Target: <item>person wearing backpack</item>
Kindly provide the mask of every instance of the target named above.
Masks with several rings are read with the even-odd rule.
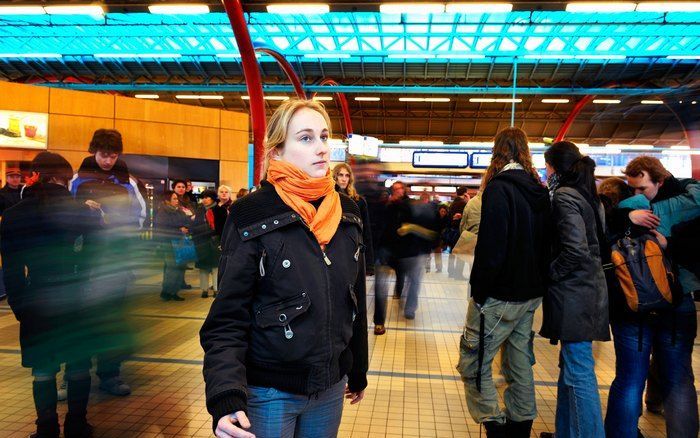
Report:
[[[549,267],[550,286],[543,300],[543,322],[540,334],[552,343],[561,343],[555,426],[557,437],[589,438],[605,436],[593,354],[593,341],[610,341],[608,321],[608,295],[601,254],[604,243],[604,210],[597,194],[594,175],[595,163],[590,157],[582,155],[575,144],[563,140],[553,144],[545,153],[548,187],[552,196],[552,213],[557,232],[554,247],[555,256]]]
[[[644,387],[650,364],[650,354],[653,349],[661,380],[659,387],[664,406],[667,437],[698,437],[698,415],[697,398],[692,367],[692,351],[697,329],[696,313],[692,294],[700,288],[700,283],[694,274],[681,265],[678,278],[682,292],[680,303],[668,308],[644,312],[635,312],[628,306],[621,306],[611,313],[611,323],[616,354],[616,376],[610,389],[606,419],[606,432],[609,437],[636,437]],[[611,229],[623,234],[629,229],[634,233],[634,225],[651,229],[662,248],[668,236],[673,242],[675,227],[700,217],[700,186],[695,180],[679,180],[673,177],[656,157],[640,156],[629,162],[624,172],[630,185],[638,195],[621,202],[611,221]]]

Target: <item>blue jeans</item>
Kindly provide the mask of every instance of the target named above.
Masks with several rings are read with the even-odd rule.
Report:
[[[385,325],[388,291],[388,286],[390,269],[395,269],[398,283],[403,275],[408,282],[408,288],[406,292],[406,304],[404,310],[405,315],[414,316],[418,306],[418,298],[425,267],[425,259],[428,254],[422,254],[417,256],[395,259],[391,259],[386,250],[380,249],[378,252],[379,261],[375,267],[375,306],[374,321],[375,325]]]
[[[637,438],[638,417],[641,416],[643,391],[649,368],[651,348],[658,363],[661,395],[663,399],[666,424],[666,435],[671,438],[697,437],[699,428],[697,398],[691,361],[697,321],[691,296],[687,296],[677,311],[648,316],[642,324],[634,322],[612,322],[612,330],[616,355],[616,376],[610,388],[605,426],[608,437],[623,438]],[[639,352],[639,334],[642,329],[642,348]],[[673,340],[674,330],[675,323],[675,344]]]
[[[248,386],[248,417],[251,423],[250,431],[258,438],[328,438],[337,436],[339,426],[341,421],[345,389],[347,381],[347,376],[328,389],[317,394],[311,395],[298,395],[285,392],[273,388]]]
[[[560,371],[558,387],[555,426],[557,438],[577,438],[604,437],[604,430],[600,399],[594,365],[591,341],[577,342],[570,342],[562,341],[561,346],[559,367]]]

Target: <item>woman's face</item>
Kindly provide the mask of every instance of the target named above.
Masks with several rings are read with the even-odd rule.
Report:
[[[174,188],[173,189],[176,194],[181,196],[184,195],[184,194],[186,190],[186,186],[185,184],[180,182],[180,183],[175,184]]]
[[[316,111],[309,108],[301,108],[291,118],[287,129],[286,138],[282,148],[276,150],[276,157],[272,157],[285,161],[297,167],[313,178],[326,176],[329,169],[329,149],[327,142],[329,135],[329,129],[323,116]]]
[[[348,187],[350,179],[350,173],[343,166],[336,175],[336,182],[340,188],[344,190]]]
[[[439,215],[442,219],[443,218],[448,215],[446,214],[448,213],[447,209],[443,208],[440,208],[439,211]]]
[[[230,200],[230,194],[228,190],[224,188],[220,188],[218,192],[219,198],[221,203],[224,203]]]
[[[202,198],[202,202],[205,207],[208,207],[214,204],[215,202],[213,199],[207,196]]]
[[[173,193],[170,198],[168,202],[171,206],[176,207],[179,205],[179,199],[177,193]]]

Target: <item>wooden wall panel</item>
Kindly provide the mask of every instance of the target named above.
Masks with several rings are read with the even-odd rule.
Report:
[[[31,161],[42,150],[13,149],[9,148],[0,148],[0,161]],[[4,177],[4,173],[0,176]]]
[[[50,113],[72,115],[78,115],[92,117],[114,118],[114,101],[115,97],[113,95],[60,89],[53,87],[50,91],[50,104],[49,109]]]
[[[224,184],[230,186],[232,189],[232,195],[235,196],[235,193],[241,188],[248,188],[248,162],[228,161],[222,160],[220,163],[220,184]]]
[[[49,118],[48,139],[48,150],[61,150],[80,151],[86,153],[95,130],[102,128],[113,129],[114,125],[113,119],[109,118],[98,118],[55,114],[51,114]]]
[[[247,131],[240,131],[221,129],[221,143],[220,156],[222,160],[241,161],[248,161],[248,145],[249,137]]]
[[[213,128],[124,120],[116,119],[114,128],[121,131],[125,147],[125,153],[208,159],[219,159],[219,129]]]
[[[49,88],[30,85],[20,84],[0,81],[0,109],[32,112],[49,113]]]
[[[249,115],[246,113],[239,113],[225,110],[221,110],[221,129],[231,129],[248,132],[249,130]]]
[[[218,128],[220,125],[220,110],[189,105],[178,104],[117,96],[115,106],[115,119],[121,119],[159,122],[186,125]]]

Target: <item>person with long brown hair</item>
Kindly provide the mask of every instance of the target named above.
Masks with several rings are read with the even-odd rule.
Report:
[[[357,203],[360,210],[361,216],[363,223],[363,243],[365,246],[365,262],[366,266],[372,266],[373,272],[374,256],[372,241],[371,223],[367,201],[356,190],[354,184],[354,174],[351,167],[346,163],[339,163],[333,169],[332,176],[336,184],[336,189],[345,194]]]
[[[200,333],[204,354],[203,372],[206,385],[206,402],[216,436],[251,438],[333,437],[337,435],[345,397],[352,405],[362,400],[367,382],[368,356],[364,258],[362,254],[362,220],[356,203],[346,195],[337,192],[329,168],[330,120],[322,104],[314,101],[291,100],[281,104],[269,120],[265,144],[266,156],[265,177],[259,189],[233,203],[225,227],[219,278],[219,291]]]
[[[534,334],[532,328],[535,311],[539,306],[546,289],[549,257],[548,226],[550,202],[548,192],[540,182],[532,163],[526,133],[517,128],[507,128],[496,135],[492,155],[492,161],[484,176],[481,219],[470,282],[471,292],[465,327],[461,340],[459,369],[464,381],[467,405],[472,418],[485,426],[487,437],[529,438],[533,420],[537,415],[532,365],[534,356],[532,340]],[[498,396],[492,377],[492,361],[502,345],[505,358],[507,385],[504,395],[505,412],[499,407]]]

